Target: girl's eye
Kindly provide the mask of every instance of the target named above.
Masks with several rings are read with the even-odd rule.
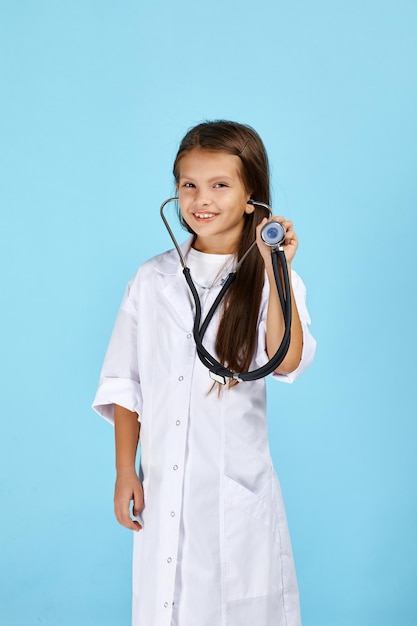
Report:
[[[227,187],[227,184],[223,183],[216,183],[215,186],[216,188],[220,188]]]
[[[188,188],[194,188],[194,184],[189,182],[187,182],[183,184],[183,187]]]

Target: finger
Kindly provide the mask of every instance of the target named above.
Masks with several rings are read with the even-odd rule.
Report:
[[[143,510],[144,502],[143,496],[143,492],[138,490],[134,492],[133,503],[133,515],[136,516]]]
[[[133,520],[129,517],[128,517],[123,521],[118,520],[121,525],[126,528],[137,532],[142,529],[141,525],[137,520]]]
[[[283,226],[287,234],[288,233],[294,233],[294,229],[292,220],[286,220],[284,217],[280,216],[276,216],[278,217],[274,217],[270,220],[268,221],[273,221],[278,222]]]
[[[129,511],[116,511],[115,509],[115,513],[117,521],[124,527],[131,530],[136,531],[140,530],[142,527],[137,520],[133,520],[130,516]]]
[[[298,238],[294,230],[290,230],[286,232],[286,235],[284,243],[287,244],[298,245]]]
[[[290,220],[286,220],[280,217],[276,217],[276,221],[280,221],[280,222],[285,229],[285,234],[284,245],[298,245],[298,239],[296,234],[294,230],[293,222]]]
[[[261,222],[257,225],[256,230],[257,233],[259,233],[263,226],[269,221],[267,217],[263,218]]]
[[[116,498],[114,502],[114,510],[117,521],[123,526],[129,529],[134,530],[138,530],[141,528],[140,524],[136,521],[132,520],[130,514],[130,497],[128,500]]]
[[[131,530],[138,532],[139,531],[143,528],[142,527],[139,523],[138,521],[134,520],[132,523],[133,527],[131,527]]]

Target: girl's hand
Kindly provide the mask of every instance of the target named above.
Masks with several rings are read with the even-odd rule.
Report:
[[[141,483],[134,468],[126,470],[118,470],[116,480],[114,498],[114,509],[116,518],[119,523],[130,530],[139,531],[142,527],[138,521],[132,519],[130,513],[130,504],[133,500],[133,507],[132,512],[133,516],[137,516],[142,510],[144,505],[143,488]]]
[[[267,222],[276,221],[281,223],[284,227],[286,231],[286,236],[284,241],[281,245],[283,246],[287,262],[289,265],[291,263],[296,253],[298,246],[298,239],[294,230],[292,222],[287,220],[281,216],[275,216],[268,219],[264,218],[262,222],[258,226],[256,230],[257,236],[257,245],[266,265],[271,264],[271,247],[264,243],[260,235],[261,229]]]

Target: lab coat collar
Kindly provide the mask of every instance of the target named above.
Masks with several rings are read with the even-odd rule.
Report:
[[[176,249],[173,249],[157,257],[157,262],[155,268],[159,273],[169,275],[182,275],[183,269]],[[184,257],[186,257],[191,247],[194,240],[194,236],[191,236],[179,246]]]
[[[179,323],[188,333],[192,330],[194,322],[194,304],[187,284],[183,273],[183,269],[177,251],[174,249],[160,256],[155,267],[156,271],[164,276],[164,283],[161,292],[167,304],[176,314]],[[186,256],[192,244],[194,238],[191,235],[180,247],[183,255]]]

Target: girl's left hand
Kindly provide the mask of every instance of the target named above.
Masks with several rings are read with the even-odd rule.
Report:
[[[276,221],[281,223],[284,227],[286,231],[286,236],[284,241],[282,244],[288,265],[291,263],[296,253],[298,246],[298,239],[293,227],[293,223],[281,216],[274,216],[268,219],[265,217],[257,227],[256,231],[258,248],[264,260],[265,264],[271,263],[271,247],[264,243],[260,235],[261,229],[267,222]]]

